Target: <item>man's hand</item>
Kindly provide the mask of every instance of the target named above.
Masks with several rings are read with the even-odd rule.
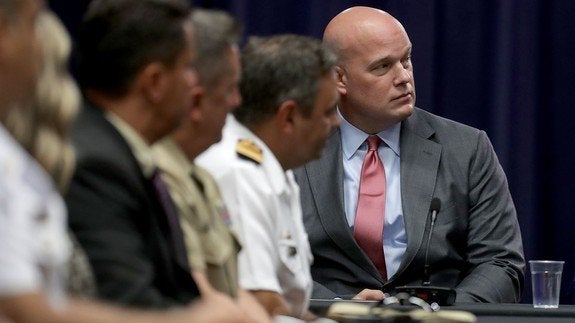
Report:
[[[248,316],[248,314],[233,300],[227,295],[216,290],[209,282],[205,274],[199,271],[193,271],[192,275],[201,294],[201,300],[189,307],[190,313],[195,315],[194,320],[201,322],[240,322],[244,323],[251,322],[255,322],[256,320]]]
[[[385,297],[384,293],[381,290],[365,289],[359,293],[351,299],[358,300],[370,300],[379,301],[384,299]]]

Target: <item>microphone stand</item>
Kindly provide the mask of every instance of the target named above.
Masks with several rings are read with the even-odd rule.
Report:
[[[439,213],[441,202],[438,198],[433,198],[430,205],[431,217],[430,229],[429,232],[425,250],[425,260],[423,272],[423,279],[422,286],[401,286],[395,288],[396,293],[406,293],[414,297],[417,297],[425,301],[430,304],[435,303],[441,306],[454,304],[456,295],[455,289],[445,287],[431,286],[430,279],[428,256],[431,239],[437,215]]]

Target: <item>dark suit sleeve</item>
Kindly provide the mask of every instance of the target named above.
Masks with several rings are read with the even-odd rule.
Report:
[[[519,302],[524,282],[524,271],[525,263],[523,255],[521,235],[516,212],[509,190],[505,175],[485,132],[480,132],[475,156],[471,161],[469,173],[469,202],[467,253],[468,261],[472,266],[469,272],[456,288],[458,302]]]
[[[313,288],[312,297],[310,298],[317,299],[333,299],[340,296],[335,293],[323,285],[318,282],[314,281],[313,284]]]
[[[178,305],[175,300],[163,295],[154,285],[155,273],[150,253],[150,246],[146,244],[146,228],[150,226],[148,217],[141,209],[145,204],[140,198],[141,194],[125,180],[127,174],[113,173],[112,166],[96,163],[92,161],[92,165],[80,164],[75,174],[66,198],[69,214],[70,225],[88,255],[96,277],[99,297],[118,303],[131,306],[161,308]]]

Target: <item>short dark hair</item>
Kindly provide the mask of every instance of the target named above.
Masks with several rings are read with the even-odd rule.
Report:
[[[113,96],[121,96],[125,94],[139,71],[148,64],[155,61],[161,62],[167,66],[173,66],[178,56],[186,46],[186,37],[183,26],[184,21],[190,18],[191,8],[188,2],[184,0],[93,0],[88,9],[81,26],[74,57],[77,64],[78,81],[82,89],[94,89]]]
[[[224,11],[207,9],[195,9],[192,15],[192,21],[194,25],[196,48],[196,70],[198,74],[200,84],[208,88],[215,85],[223,75],[230,73],[230,67],[225,56],[226,52],[233,46],[238,46],[240,39],[241,31],[241,27],[238,21],[229,14]]]
[[[245,124],[256,124],[266,120],[274,115],[281,104],[289,99],[297,102],[302,113],[306,117],[311,115],[319,88],[320,78],[333,72],[336,61],[335,54],[318,40],[309,37],[297,35],[278,35],[264,38],[252,37],[242,51],[241,57],[242,67],[240,90],[242,97],[242,103],[240,107],[234,110],[234,114],[239,121]]]

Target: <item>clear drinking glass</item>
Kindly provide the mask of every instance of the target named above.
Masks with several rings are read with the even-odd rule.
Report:
[[[536,260],[529,261],[530,265],[532,284],[533,304],[534,308],[559,308],[559,299],[561,284],[561,279],[564,261]]]

